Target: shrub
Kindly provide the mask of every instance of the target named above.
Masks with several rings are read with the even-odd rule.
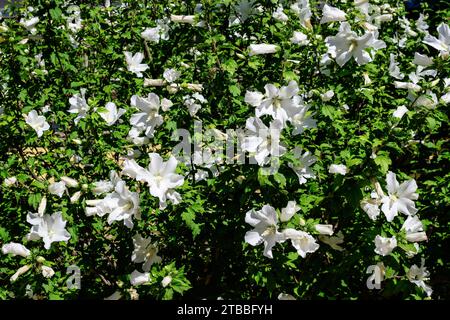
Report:
[[[449,186],[448,104],[450,99],[448,8],[430,10],[423,2],[418,12],[407,12],[402,1],[277,1],[227,0],[177,1],[130,1],[97,3],[93,1],[31,0],[6,7],[0,26],[0,169],[1,185],[0,244],[3,252],[0,265],[0,298],[67,299],[83,298],[110,299],[217,299],[311,299],[448,298],[448,263],[447,259]]]

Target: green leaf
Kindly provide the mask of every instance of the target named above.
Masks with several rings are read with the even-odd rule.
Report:
[[[230,92],[234,97],[239,96],[241,95],[241,91],[238,86],[233,84],[234,85],[230,85],[229,88]]]
[[[389,169],[389,167],[392,163],[392,161],[389,156],[383,155],[377,155],[377,156],[374,160],[375,163],[379,166],[382,173],[385,174]]]
[[[195,212],[189,208],[181,214],[183,221],[185,221],[186,225],[191,229],[193,237],[195,238],[199,233],[200,235],[200,229],[201,225],[196,223],[195,220]]]
[[[278,172],[273,175],[274,176],[274,180],[278,183],[280,188],[284,188],[286,185],[286,177],[282,174]]]

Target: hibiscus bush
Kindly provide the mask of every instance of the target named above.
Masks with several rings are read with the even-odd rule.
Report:
[[[385,0],[326,1],[304,0],[89,1],[29,0],[6,5],[0,16],[0,241],[0,299],[8,299],[370,299],[441,299],[449,297],[448,229],[449,175],[448,105],[450,101],[450,37],[448,5],[435,1],[408,12],[403,1]]]

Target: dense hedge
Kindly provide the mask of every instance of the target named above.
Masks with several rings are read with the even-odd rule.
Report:
[[[0,23],[0,232],[0,298],[67,299],[85,298],[138,299],[221,298],[228,299],[313,299],[448,298],[449,163],[448,106],[450,99],[450,38],[448,6],[430,9],[425,2],[413,12],[407,12],[402,1],[375,0],[339,1],[235,1],[229,0],[100,2],[89,1],[31,0],[6,8]],[[177,153],[177,133],[190,134],[192,154]],[[231,157],[225,158],[226,142],[235,145]]]

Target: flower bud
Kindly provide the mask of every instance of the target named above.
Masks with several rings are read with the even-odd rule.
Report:
[[[161,282],[161,283],[164,288],[168,286],[172,281],[172,277],[171,276],[168,276],[164,277],[162,281]]]
[[[12,276],[11,276],[10,280],[11,282],[15,282],[19,276],[29,271],[31,267],[31,265],[25,265],[18,269],[14,275]]]
[[[332,225],[316,224],[315,226],[315,230],[321,234],[330,235],[330,237],[333,233],[333,227]]]
[[[251,44],[249,47],[249,54],[250,56],[257,55],[275,53],[279,48],[279,47],[275,45],[271,44]]]
[[[172,14],[170,18],[172,22],[181,23],[194,24],[195,22],[195,16],[193,15],[174,15]]]
[[[410,233],[406,235],[406,239],[411,242],[417,242],[424,241],[428,240],[427,236],[425,232],[413,232],[415,233]]]
[[[78,187],[78,183],[77,180],[71,178],[66,176],[62,176],[64,177],[61,177],[61,180],[65,182],[65,184],[69,187],[74,188]]]
[[[165,85],[166,83],[167,82],[163,79],[151,79],[145,78],[144,81],[144,87],[160,87]]]
[[[44,266],[41,267],[42,271],[42,275],[46,278],[50,278],[55,274],[54,270],[50,267]]]
[[[6,178],[4,181],[4,185],[8,187],[15,185],[17,183],[17,179],[14,175],[13,177]]]
[[[43,216],[45,212],[47,203],[47,198],[44,196],[41,200],[38,208],[38,212],[39,216]]]
[[[76,203],[79,199],[81,195],[81,191],[78,191],[74,193],[70,199],[71,204],[72,203]]]

